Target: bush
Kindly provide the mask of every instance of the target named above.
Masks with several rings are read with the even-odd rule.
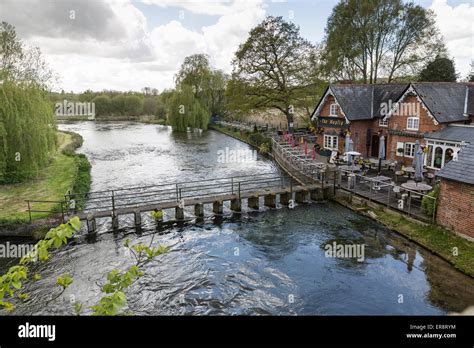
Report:
[[[435,209],[435,199],[432,198],[438,198],[440,188],[439,184],[434,186],[433,190],[424,197],[423,196],[422,203],[422,208],[425,214],[432,217]]]
[[[267,139],[264,135],[263,135],[260,133],[253,133],[249,135],[249,140],[251,143],[257,147],[259,147],[268,140]]]

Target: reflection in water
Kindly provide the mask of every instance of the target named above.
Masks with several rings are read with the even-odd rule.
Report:
[[[157,230],[151,216],[143,214],[143,227],[140,234],[133,229],[133,216],[122,216],[121,226],[126,226],[117,233],[105,233],[109,228],[109,221],[101,221],[101,232],[93,242],[82,236],[69,246],[56,252],[46,265],[40,266],[43,277],[30,291],[30,299],[27,303],[18,305],[18,314],[74,314],[69,302],[72,296],[86,308],[96,303],[105,274],[113,268],[124,269],[133,262],[123,247],[124,238],[130,238],[132,244],[139,242],[170,245],[171,251],[146,265],[145,276],[127,290],[129,309],[138,315],[177,314],[273,314],[307,315],[316,314],[441,314],[454,310],[459,311],[474,303],[474,280],[458,272],[445,262],[385,228],[334,203],[300,205],[293,209],[265,209],[265,214],[245,211],[241,214],[231,214],[227,206],[224,218],[212,219],[210,207],[206,207],[206,218],[193,224],[173,225]],[[246,145],[216,132],[173,135],[166,127],[125,123],[116,124],[74,123],[60,127],[81,133],[86,141],[81,151],[87,154],[93,163],[93,190],[195,178],[203,178],[279,171],[272,162],[262,158],[246,164],[219,164],[216,160],[218,150],[224,147],[248,149]],[[341,259],[325,257],[324,245],[331,242],[365,244],[365,260],[360,262],[352,258]],[[60,291],[54,279],[65,272],[70,272],[75,281],[63,295],[44,306],[45,302]],[[401,293],[405,303],[397,303]],[[2,271],[6,265],[0,265]]]

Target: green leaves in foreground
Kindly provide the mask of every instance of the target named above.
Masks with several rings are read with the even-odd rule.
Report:
[[[0,276],[0,307],[12,312],[14,308],[13,304],[3,300],[8,296],[12,298],[18,293],[17,298],[23,301],[27,299],[27,294],[20,291],[23,289],[25,281],[29,280],[34,282],[41,279],[40,274],[34,274],[28,278],[28,264],[37,261],[44,262],[49,259],[49,249],[53,246],[57,248],[68,243],[68,241],[80,227],[81,223],[78,217],[73,217],[68,223],[59,225],[58,227],[52,229],[46,234],[45,239],[41,240],[34,246],[32,251],[20,259],[19,265],[10,267],[6,274]],[[68,287],[72,282],[72,278],[67,274],[58,278],[57,283],[64,289]]]
[[[58,277],[57,280],[57,284],[63,288],[63,289],[67,289],[66,288],[73,283],[73,279],[66,273],[67,274],[63,274],[63,276]]]
[[[106,316],[115,315],[119,314],[119,311],[125,306],[127,302],[125,294],[121,291],[118,291],[111,295],[102,297],[99,304],[91,307],[94,312],[94,315],[102,315]]]

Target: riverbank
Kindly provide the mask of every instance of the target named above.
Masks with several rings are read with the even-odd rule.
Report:
[[[116,116],[104,116],[96,117],[92,119],[87,116],[57,116],[57,121],[89,121],[110,122],[125,121],[138,122],[147,124],[151,124],[166,125],[166,120],[162,119],[156,119],[153,117],[144,115],[136,116],[126,116],[118,115]]]
[[[449,263],[458,270],[474,278],[474,243],[458,236],[436,225],[428,224],[419,221],[405,216],[394,211],[372,202],[370,207],[363,204],[355,204],[340,198],[335,198],[335,201],[350,209],[370,218],[380,223],[389,229],[403,236],[428,250],[432,253],[440,257]]]
[[[234,129],[220,125],[216,124],[210,124],[207,129],[211,129],[217,131],[241,141],[259,150],[261,154],[266,155],[271,155],[271,139],[265,137],[262,133],[245,131]]]
[[[58,132],[58,141],[59,145],[57,151],[49,165],[41,170],[36,178],[17,184],[2,185],[0,196],[0,236],[32,236],[42,226],[56,225],[61,217],[60,205],[52,202],[63,201],[65,193],[69,190],[73,192],[85,192],[89,191],[91,179],[90,174],[90,163],[84,155],[74,153],[82,145],[83,141],[81,135],[71,132]],[[30,224],[27,200],[48,201],[51,202],[42,202],[30,203],[30,207],[35,210],[43,211],[31,213],[31,219],[34,224]]]

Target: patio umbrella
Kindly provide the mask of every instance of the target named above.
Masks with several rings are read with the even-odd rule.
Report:
[[[353,151],[353,143],[350,137],[350,134],[348,133],[346,134],[345,143],[345,152],[347,153]],[[350,165],[352,162],[352,156],[350,155],[348,155],[348,164]]]
[[[386,155],[385,152],[385,138],[383,135],[380,137],[379,144],[379,159],[378,172],[381,173],[381,165],[383,158],[384,160]]]
[[[418,139],[415,144],[415,156],[413,162],[413,166],[415,170],[415,174],[414,178],[415,182],[421,182],[423,179],[423,152],[420,145]]]

